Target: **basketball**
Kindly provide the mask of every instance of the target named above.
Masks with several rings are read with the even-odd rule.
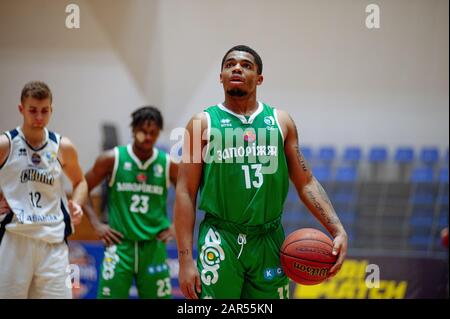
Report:
[[[337,256],[332,255],[333,242],[327,235],[317,229],[309,228],[304,228],[295,231],[288,235],[282,245],[280,251],[281,264],[284,272],[287,276],[295,282],[304,285],[315,285],[320,283],[327,279],[329,270],[336,263]]]

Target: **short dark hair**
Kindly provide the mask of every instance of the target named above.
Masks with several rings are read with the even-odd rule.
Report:
[[[257,74],[260,75],[262,74],[263,66],[262,60],[258,53],[256,51],[249,47],[245,45],[236,45],[227,51],[222,60],[221,69],[222,71],[225,61],[225,60],[228,54],[233,51],[242,51],[250,53],[254,58],[257,65]]]
[[[52,101],[52,94],[50,89],[47,84],[41,81],[31,81],[27,83],[26,83],[22,90],[21,95],[21,103],[23,103],[26,98],[31,97],[39,100],[43,100],[49,98],[51,103]]]
[[[163,128],[163,118],[160,111],[155,107],[153,106],[143,106],[133,112],[131,116],[132,118],[131,126],[134,130],[135,129],[146,122],[149,122],[154,121],[157,126],[162,130]]]

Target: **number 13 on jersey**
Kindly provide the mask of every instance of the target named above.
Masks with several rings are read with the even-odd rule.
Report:
[[[242,165],[242,167],[241,167],[244,172],[246,189],[250,189],[253,185],[254,188],[259,188],[262,186],[263,182],[263,176],[261,172],[262,165],[260,164],[254,164],[250,165]],[[250,174],[251,172],[250,171],[254,172],[254,178],[251,178]]]

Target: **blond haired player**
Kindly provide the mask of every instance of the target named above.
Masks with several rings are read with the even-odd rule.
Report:
[[[52,115],[52,93],[44,82],[33,81],[26,84],[22,91],[19,110],[23,117],[23,125],[0,135],[0,188],[3,193],[0,200],[0,298],[72,298],[71,287],[67,283],[69,259],[66,239],[73,231],[73,224],[78,224],[83,216],[81,207],[87,196],[87,185],[78,161],[77,153],[74,146],[70,140],[56,133],[48,131],[46,127]],[[63,172],[69,178],[73,187],[72,200],[67,200],[63,186]]]

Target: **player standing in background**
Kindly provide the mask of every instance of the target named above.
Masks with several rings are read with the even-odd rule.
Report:
[[[183,147],[183,162],[180,167],[174,212],[174,218],[178,247],[180,288],[187,298],[288,298],[288,279],[281,271],[279,251],[285,237],[281,222],[281,216],[289,185],[289,177],[295,186],[299,196],[303,202],[334,238],[333,254],[339,254],[338,260],[330,271],[330,275],[335,275],[342,265],[347,252],[347,235],[322,187],[314,177],[300,151],[297,131],[294,122],[287,113],[256,100],[256,88],[263,82],[261,57],[248,46],[237,46],[230,49],[223,58],[220,78],[225,94],[225,102],[211,107],[193,117],[188,124]],[[197,268],[193,259],[192,251],[197,193],[200,188],[199,208],[206,213],[199,230]],[[201,150],[207,150],[202,158]]]
[[[76,149],[69,139],[46,129],[52,114],[52,94],[45,82],[33,81],[26,84],[22,90],[19,110],[23,117],[23,125],[0,136],[0,188],[3,193],[0,204],[0,298],[72,298],[71,286],[66,286],[67,268],[69,264],[67,238],[73,231],[71,223],[75,225],[81,222],[82,214],[81,206],[87,197],[87,185],[78,161]],[[63,171],[71,182],[73,187],[72,200],[67,200],[63,185]]]
[[[133,112],[131,126],[134,139],[132,144],[116,147],[103,153],[97,158],[93,168],[86,173],[89,191],[101,183],[105,178],[109,178],[108,200],[109,225],[102,223],[89,203],[84,207],[88,217],[96,232],[106,245],[99,283],[98,298],[128,298],[133,279],[135,277],[139,298],[171,298],[171,289],[169,269],[167,263],[166,241],[174,238],[174,231],[167,216],[166,207],[168,190],[171,181],[175,186],[177,177],[177,165],[170,161],[169,155],[154,146],[163,127],[163,119],[159,110],[149,105]]]

